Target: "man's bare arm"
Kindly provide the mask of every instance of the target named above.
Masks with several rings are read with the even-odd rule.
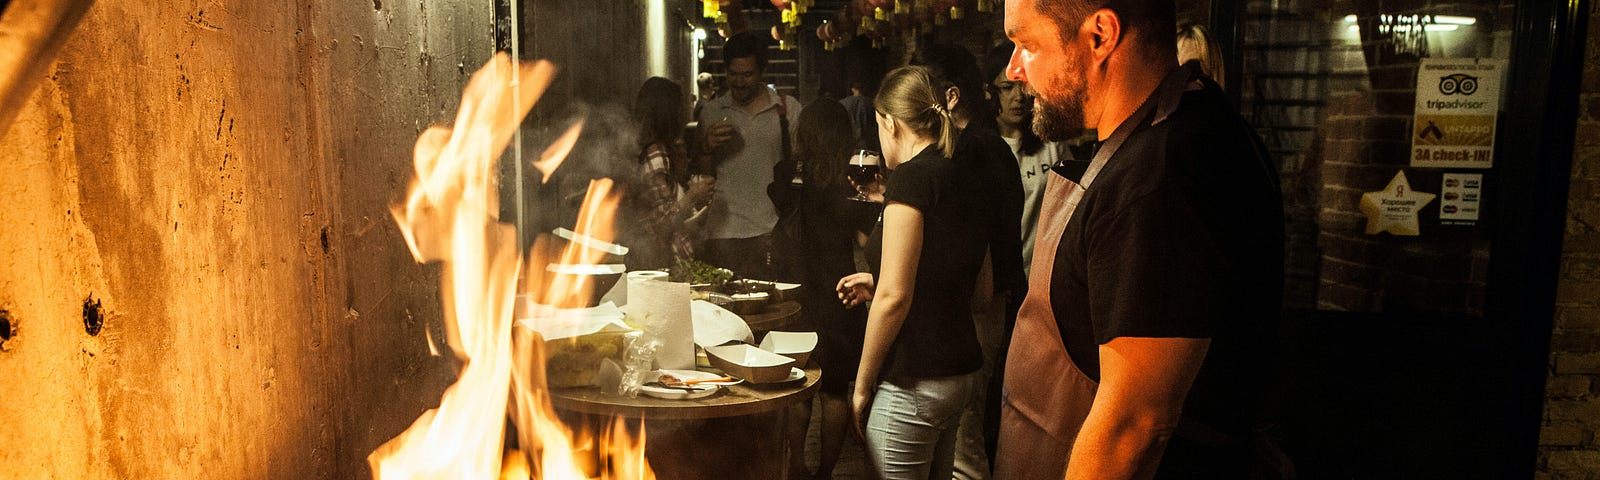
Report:
[[[1199,370],[1210,343],[1210,339],[1119,337],[1099,347],[1101,379],[1094,402],[1074,445],[1068,464],[1067,480],[1112,480],[1153,478],[1165,447],[1180,418],[1184,400]]]

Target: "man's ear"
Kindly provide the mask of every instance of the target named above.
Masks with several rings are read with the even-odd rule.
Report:
[[[1120,18],[1115,11],[1107,8],[1101,8],[1092,13],[1085,21],[1082,27],[1091,36],[1090,53],[1096,63],[1103,63],[1121,43],[1123,31]]]
[[[954,110],[959,102],[961,95],[960,89],[954,86],[951,86],[945,90],[945,106],[947,110]]]

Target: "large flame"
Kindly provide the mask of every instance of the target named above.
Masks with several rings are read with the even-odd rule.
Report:
[[[550,263],[578,264],[599,262],[599,256],[574,242],[561,249],[557,259],[543,253],[549,244],[541,239],[526,260],[519,250],[515,227],[497,221],[496,160],[512,138],[521,121],[549,84],[555,68],[546,62],[519,63],[499,53],[471,77],[453,127],[433,127],[422,133],[415,146],[415,173],[406,202],[391,209],[416,260],[442,263],[441,295],[449,347],[465,364],[456,383],[446,390],[438,408],[424,413],[405,432],[376,449],[368,458],[376,479],[408,479],[635,479],[654,478],[643,454],[644,439],[633,440],[620,420],[597,436],[574,433],[554,416],[544,378],[543,341],[530,331],[513,338],[513,313],[520,273],[523,285],[549,285],[547,290],[532,293],[543,309],[571,306],[593,286],[556,277],[543,282],[544,268],[523,268]],[[574,231],[609,242],[618,197],[607,180],[593,182]],[[581,128],[581,121],[541,154],[535,164],[547,178],[571,150]],[[526,452],[505,452],[505,422],[509,414],[518,428],[518,444]]]

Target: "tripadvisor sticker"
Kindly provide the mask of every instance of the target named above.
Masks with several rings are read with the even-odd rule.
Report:
[[[1412,136],[1412,167],[1461,168],[1492,168],[1496,120],[1499,107],[1500,89],[1503,61],[1495,59],[1429,59],[1421,60],[1417,75],[1417,91]]]

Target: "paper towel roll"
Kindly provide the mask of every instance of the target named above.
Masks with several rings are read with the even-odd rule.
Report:
[[[627,303],[624,308],[629,320],[643,328],[646,334],[656,338],[662,343],[656,352],[656,363],[659,369],[693,369],[695,360],[693,322],[690,304],[690,284],[668,282],[666,272],[654,271],[639,271],[627,273]]]

